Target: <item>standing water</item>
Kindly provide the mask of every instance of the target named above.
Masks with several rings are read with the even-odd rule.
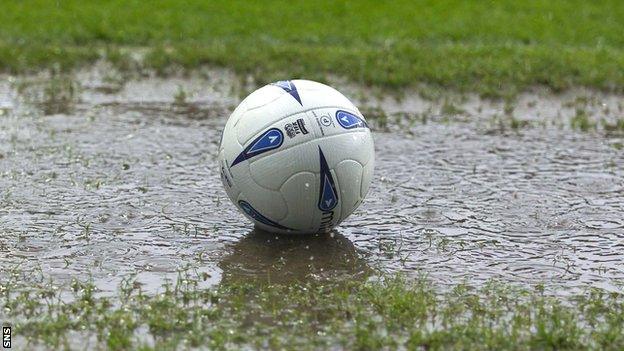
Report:
[[[330,234],[298,238],[256,232],[228,200],[220,182],[216,161],[220,130],[239,99],[225,81],[240,81],[224,72],[211,72],[210,78],[180,79],[145,79],[112,86],[98,72],[83,72],[68,86],[52,86],[68,96],[53,96],[47,77],[3,78],[0,87],[0,249],[1,279],[49,279],[62,285],[73,278],[92,279],[102,295],[112,295],[122,280],[133,276],[148,292],[156,292],[166,279],[175,279],[180,269],[192,269],[202,276],[207,287],[229,279],[283,282],[308,279],[364,279],[375,271],[425,275],[443,285],[467,281],[477,285],[495,279],[521,284],[544,283],[562,294],[588,285],[621,291],[624,280],[624,160],[622,131],[613,131],[608,121],[623,115],[620,97],[587,92],[558,96],[536,93],[522,95],[514,107],[471,97],[456,104],[423,100],[416,96],[397,101],[391,98],[362,101],[366,92],[351,87],[354,99],[375,127],[376,173],[366,201],[347,221]],[[589,117],[579,120],[581,106]]]

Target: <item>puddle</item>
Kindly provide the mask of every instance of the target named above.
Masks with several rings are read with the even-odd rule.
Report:
[[[79,97],[69,113],[45,115],[14,88],[16,78],[3,77],[0,92],[0,265],[25,271],[41,269],[46,277],[62,284],[74,278],[93,279],[102,295],[114,295],[116,287],[125,277],[134,276],[147,292],[156,292],[165,279],[175,279],[180,269],[192,269],[209,286],[228,280],[282,283],[306,279],[365,279],[373,270],[428,276],[442,285],[466,282],[479,285],[492,278],[517,283],[543,283],[561,294],[590,285],[621,291],[624,278],[624,152],[612,145],[623,141],[621,136],[571,130],[568,126],[579,100],[572,95],[555,96],[539,93],[521,95],[513,112],[517,119],[546,122],[517,130],[503,129],[492,123],[493,116],[503,116],[504,104],[470,97],[457,105],[462,115],[443,119],[439,102],[427,101],[416,96],[397,102],[389,98],[369,98],[363,107],[379,108],[397,118],[375,132],[376,158],[375,176],[366,202],[331,235],[295,238],[256,232],[228,200],[220,183],[216,160],[220,129],[239,99],[234,93],[239,88],[226,82],[241,80],[218,71],[200,77],[163,79],[147,78],[109,89],[99,73],[81,72]],[[621,98],[581,91],[594,97],[581,101],[594,119],[621,117]],[[409,116],[430,114],[426,120],[409,120]],[[185,93],[182,104],[174,98],[181,88]],[[352,94],[359,101],[364,92]]]

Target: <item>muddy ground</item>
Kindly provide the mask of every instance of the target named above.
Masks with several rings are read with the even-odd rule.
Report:
[[[377,270],[427,276],[443,285],[464,282],[478,285],[492,279],[521,284],[544,284],[554,293],[563,295],[590,285],[620,292],[624,287],[624,140],[618,121],[624,121],[623,96],[580,90],[555,95],[539,89],[518,96],[514,101],[488,101],[475,96],[444,93],[431,97],[414,90],[397,96],[354,86],[338,79],[332,84],[356,102],[373,124],[377,163],[371,189],[364,204],[330,236],[294,238],[257,233],[228,200],[221,186],[216,165],[220,129],[248,86],[228,71],[206,70],[186,78],[129,77],[101,68],[79,72],[73,77],[0,77],[0,248],[1,280],[49,280],[62,285],[74,278],[94,280],[102,295],[114,294],[120,281],[134,276],[147,292],[156,292],[165,279],[175,279],[180,268],[195,270],[208,287],[227,279],[283,281],[310,279],[363,279]]]

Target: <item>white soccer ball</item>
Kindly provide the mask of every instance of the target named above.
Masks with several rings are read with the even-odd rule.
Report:
[[[262,230],[282,233],[316,233],[329,231],[350,215],[361,203],[368,191],[373,173],[374,161],[374,148],[372,134],[362,114],[344,95],[327,85],[307,80],[292,80],[273,83],[260,88],[244,99],[231,115],[225,126],[220,143],[218,159],[221,170],[221,178],[228,196],[237,207]]]

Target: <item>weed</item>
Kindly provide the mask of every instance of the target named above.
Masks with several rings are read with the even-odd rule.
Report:
[[[514,111],[515,107],[511,101],[507,100],[505,103],[504,108],[504,114],[508,116],[512,116]]]
[[[587,131],[596,127],[596,124],[592,121],[590,119],[588,114],[585,110],[581,108],[577,108],[576,111],[575,116],[571,119],[570,123],[572,128],[581,130],[582,131]]]
[[[465,113],[465,110],[464,110],[452,103],[449,99],[445,99],[443,105],[441,106],[440,113],[441,115],[449,117],[451,116],[460,115]]]
[[[49,79],[45,81],[43,88],[43,93],[42,98],[38,103],[45,115],[62,114],[66,114],[71,113],[79,97],[79,91],[80,87],[79,83],[68,76],[64,75],[53,74]]]
[[[178,86],[177,91],[174,96],[174,105],[181,106],[183,106],[187,104],[187,94],[183,87],[179,85]]]
[[[602,121],[602,125],[604,129],[607,133],[613,134],[618,133],[624,133],[624,118],[619,118],[621,119],[617,119],[614,123],[610,123],[603,119]]]
[[[514,130],[518,130],[524,128],[525,128],[530,125],[530,122],[526,120],[520,120],[512,116],[509,118],[510,122],[510,127]]]

